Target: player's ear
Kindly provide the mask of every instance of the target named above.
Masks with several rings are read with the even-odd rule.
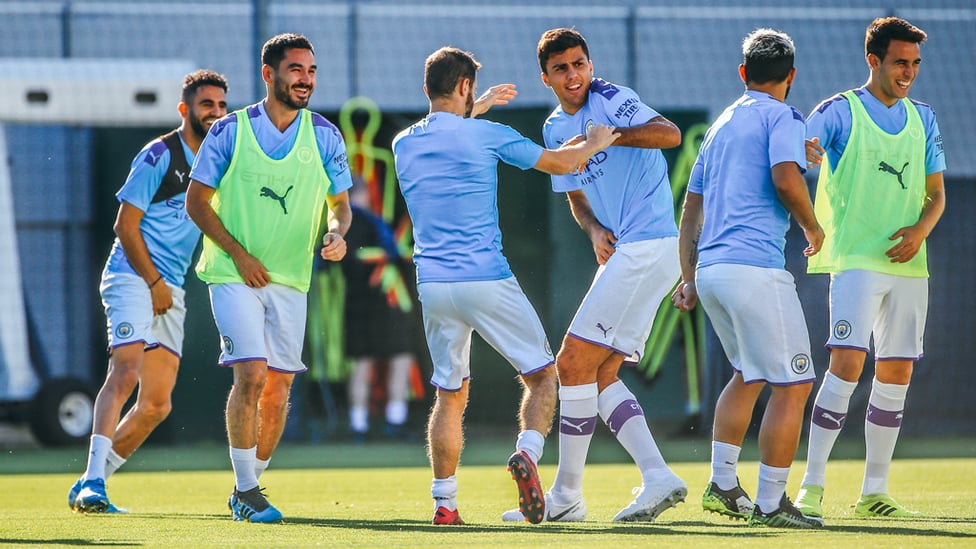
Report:
[[[744,64],[740,64],[738,68],[739,75],[741,79],[744,83],[747,83],[746,76],[745,68]]]
[[[543,71],[540,75],[542,81],[545,86],[551,88],[551,85],[548,78],[547,74]]]
[[[188,108],[187,104],[181,101],[182,102],[179,102],[177,107],[178,109],[179,114],[184,118],[186,117],[188,112]]]

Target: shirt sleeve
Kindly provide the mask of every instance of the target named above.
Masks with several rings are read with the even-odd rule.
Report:
[[[315,125],[316,138],[324,168],[332,184],[329,191],[331,195],[339,194],[351,188],[353,183],[348,161],[346,146],[339,130],[329,122],[324,125]]]
[[[642,125],[661,114],[642,102],[637,94],[632,89],[616,85],[596,78],[591,85],[591,90],[589,101],[593,102],[591,109],[599,109],[603,114],[605,120],[600,122],[617,127],[630,127]]]
[[[232,113],[212,125],[207,135],[203,141],[194,160],[191,170],[190,178],[213,188],[218,188],[220,181],[225,174],[233,157],[236,134],[236,114]]]
[[[943,139],[937,121],[935,112],[931,107],[925,108],[917,107],[921,115],[926,134],[926,175],[942,172],[946,170],[946,164],[943,147]]]
[[[794,108],[785,105],[776,110],[770,122],[768,145],[769,165],[771,167],[784,162],[795,162],[802,172],[806,172],[806,158],[805,147],[806,125],[802,114]]]
[[[515,130],[508,126],[488,121],[480,120],[484,125],[483,129],[489,137],[489,147],[497,152],[498,158],[502,161],[523,170],[530,169],[537,164],[543,153],[543,147],[523,136]]]
[[[830,166],[836,167],[846,148],[852,124],[852,115],[848,101],[839,94],[821,103],[809,116],[806,121],[806,138],[811,139],[818,137],[820,146],[825,149]]]
[[[169,166],[170,153],[165,143],[161,140],[154,140],[141,150],[134,159],[130,167],[130,171],[125,182],[116,195],[118,201],[128,203],[144,212],[147,210],[159,188]]]
[[[691,170],[687,187],[687,192],[702,195],[703,193],[704,171],[704,166],[702,154],[700,152]]]

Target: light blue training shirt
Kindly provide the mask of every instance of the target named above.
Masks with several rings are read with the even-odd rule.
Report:
[[[156,203],[152,202],[170,165],[170,151],[161,139],[155,139],[147,144],[132,161],[127,179],[116,195],[120,203],[125,202],[144,212],[139,226],[151,259],[162,277],[169,284],[182,287],[191,258],[201,234],[199,229],[190,219],[185,210],[185,192],[176,195]],[[130,263],[117,236],[105,266],[106,272],[139,275]],[[188,164],[194,161],[193,153],[180,136],[180,142]]]
[[[498,224],[497,191],[497,165],[500,161],[525,170],[537,165],[544,149],[508,126],[488,121],[462,117],[448,112],[434,112],[398,134],[392,144],[399,185],[413,223],[414,253],[418,282],[448,282],[504,279],[513,276],[508,263],[502,252],[502,236]]]
[[[826,150],[826,154],[831,166],[837,166],[849,140],[852,124],[851,108],[846,98],[838,94],[825,100],[814,109],[807,119],[807,137],[811,139],[815,137],[819,137],[819,144]],[[897,134],[903,129],[907,121],[907,115],[904,104],[899,100],[889,108],[862,86],[854,91],[861,101],[871,119],[884,131],[890,134]],[[945,171],[946,167],[942,137],[933,108],[927,104],[911,99],[919,114],[925,128],[926,140],[926,175]]]
[[[592,156],[582,173],[552,176],[552,187],[555,192],[583,190],[598,221],[617,238],[617,245],[632,242],[677,235],[672,192],[668,176],[668,167],[661,150],[620,146],[612,146]],[[585,135],[587,128],[600,124],[616,127],[639,126],[660,115],[655,110],[644,104],[633,90],[594,77],[591,81],[587,102],[579,111],[571,115],[558,106],[548,117],[543,127],[543,135],[546,147],[557,148],[577,135]]]
[[[706,133],[690,177],[688,192],[704,195],[704,223],[699,243],[699,268],[720,263],[742,264],[766,268],[785,268],[785,235],[789,227],[789,212],[779,199],[772,178],[772,167],[783,162],[795,162],[803,172],[806,164],[804,139],[805,135],[804,118],[799,111],[763,92],[749,90],[723,111]]]

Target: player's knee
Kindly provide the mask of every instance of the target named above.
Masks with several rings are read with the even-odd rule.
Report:
[[[104,388],[127,397],[135,388],[139,381],[139,364],[130,362],[118,362],[113,364],[108,373],[105,383]]]
[[[147,420],[156,424],[160,423],[168,417],[172,409],[171,399],[165,399],[155,400],[143,403],[140,406],[140,410]]]

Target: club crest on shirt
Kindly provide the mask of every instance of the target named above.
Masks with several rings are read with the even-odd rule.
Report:
[[[851,326],[849,322],[845,320],[841,320],[834,324],[833,333],[835,338],[843,340],[849,337],[851,333]]]
[[[584,125],[584,134],[588,134],[595,126],[595,122],[591,119],[588,119]]]
[[[231,338],[227,336],[222,336],[222,344],[224,352],[229,355],[233,355],[234,349],[234,344]]]
[[[300,147],[296,152],[298,160],[302,163],[306,164],[312,162],[314,157],[312,149],[308,147]]]
[[[134,330],[131,324],[127,322],[123,322],[116,327],[115,334],[119,339],[127,339],[133,336]]]
[[[810,359],[807,354],[801,353],[793,357],[791,364],[791,369],[797,374],[803,374],[807,372],[810,368]]]

